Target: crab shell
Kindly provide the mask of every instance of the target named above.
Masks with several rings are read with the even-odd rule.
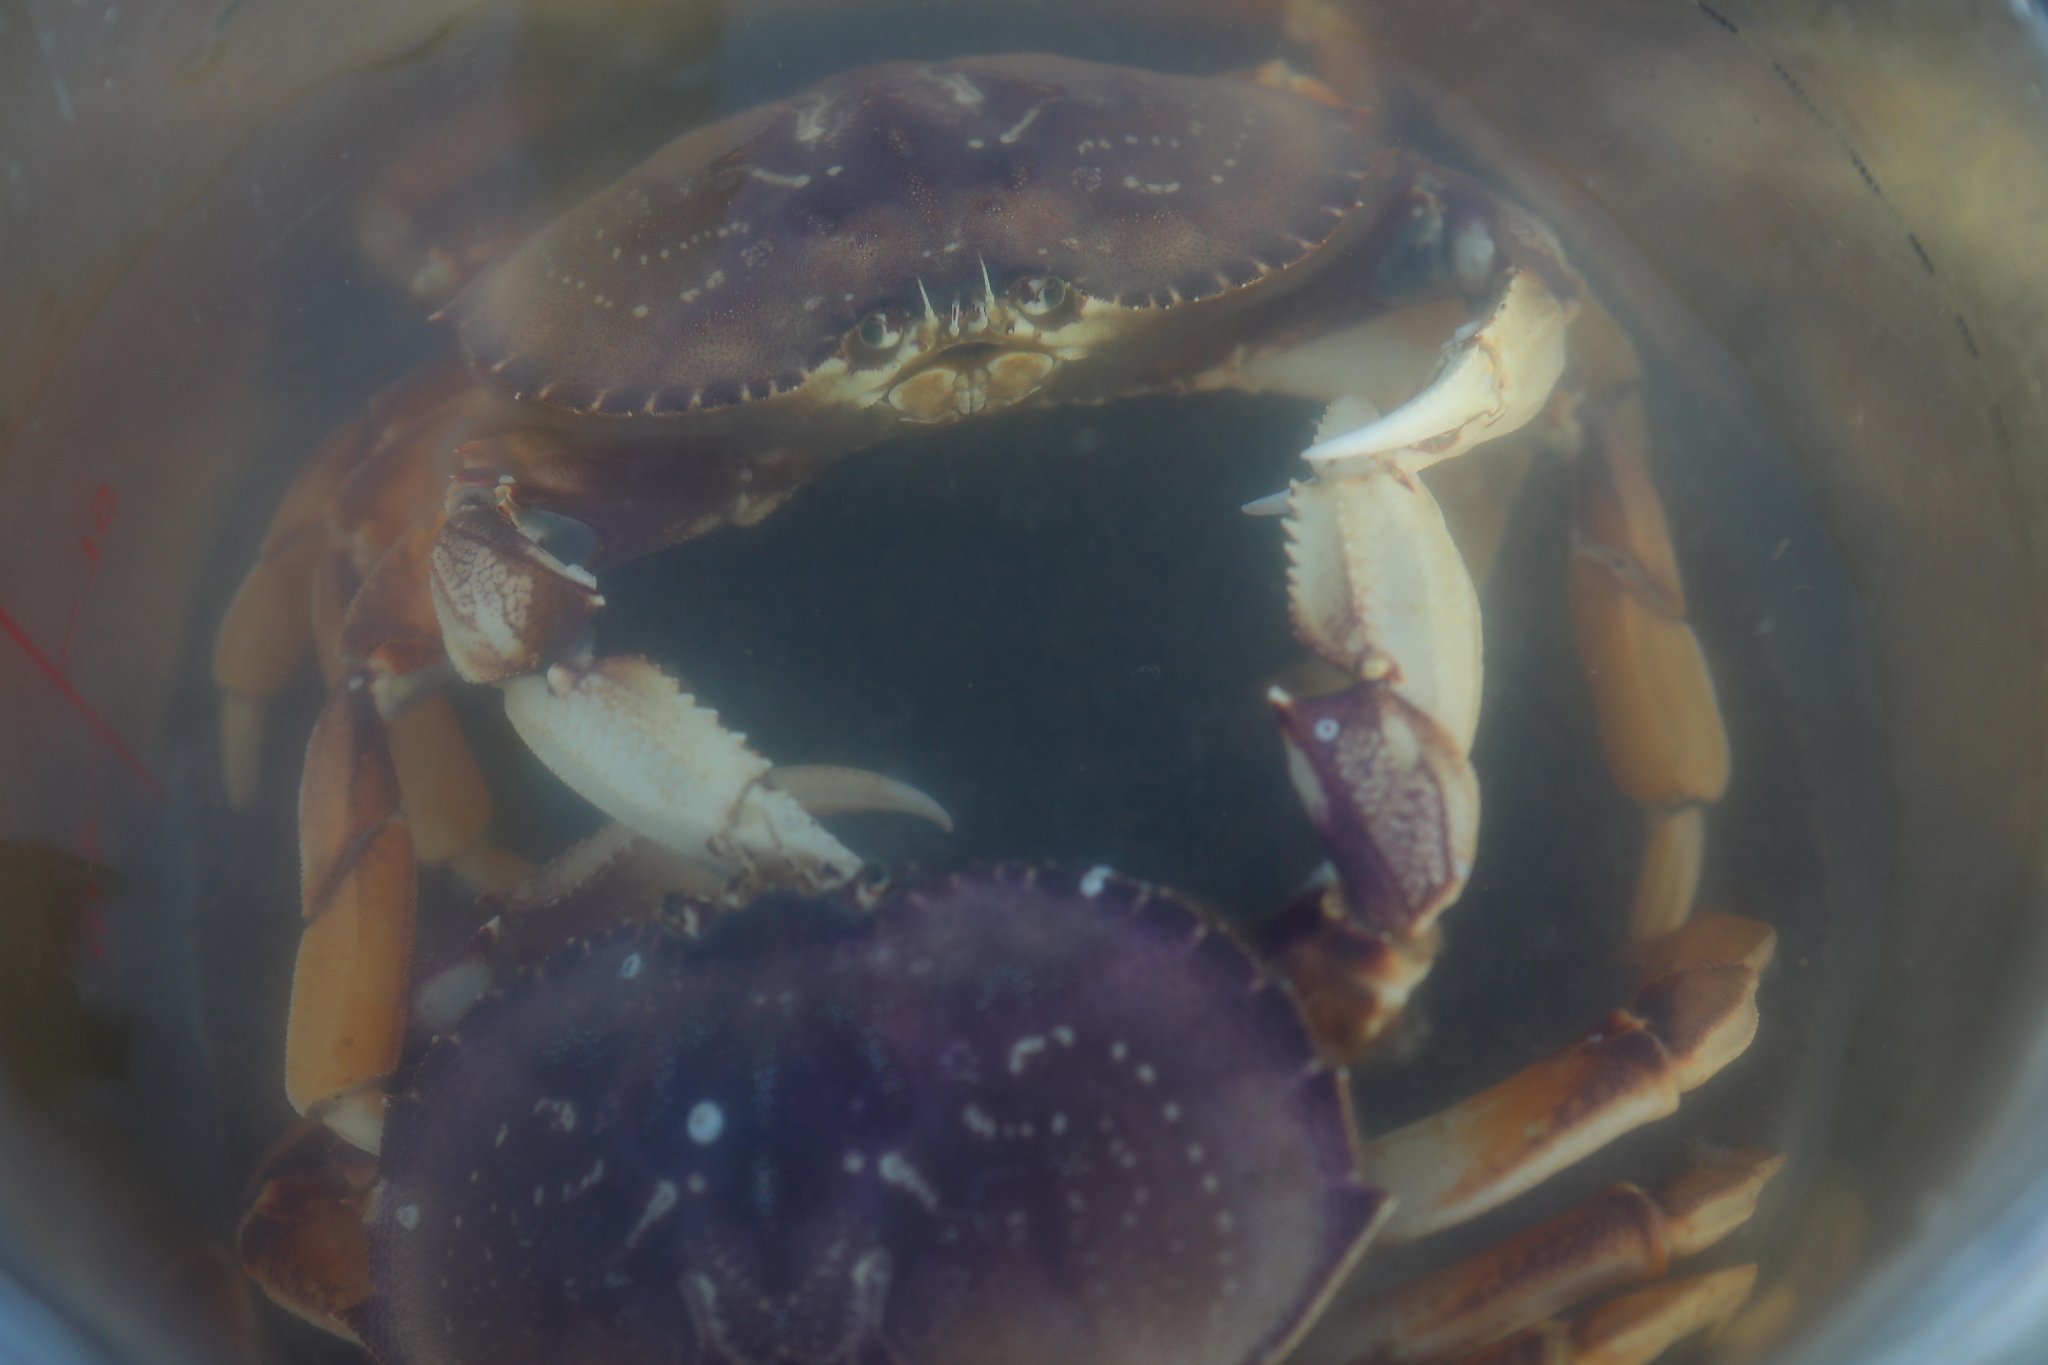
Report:
[[[488,998],[431,1048],[391,1108],[371,1229],[373,1298],[351,1324],[388,1365],[627,1361],[1025,1365],[1247,1365],[1283,1355],[1357,1255],[1388,1201],[1358,1180],[1345,1075],[1319,1063],[1290,996],[1203,914],[1166,893],[1110,876],[1015,869],[915,879],[891,891],[771,895],[693,939],[646,925],[579,942]]]
[[[1225,357],[1215,324],[1253,292],[1272,299],[1313,273],[1293,268],[1375,214],[1359,212],[1381,181],[1358,112],[1246,81],[1177,77],[1041,54],[869,66],[683,136],[548,229],[448,309],[476,365],[533,420],[575,423],[665,440],[686,429],[691,451],[746,456],[771,446],[834,455],[879,438],[897,423],[943,421],[1028,400],[1095,400],[1178,380]]]

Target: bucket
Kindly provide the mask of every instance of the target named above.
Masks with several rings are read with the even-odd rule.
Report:
[[[0,22],[0,896],[14,930],[0,1115],[0,1353],[47,1361],[350,1360],[360,1353],[274,1311],[240,1273],[235,1230],[271,1141],[289,1126],[282,1053],[300,919],[295,788],[324,686],[304,667],[269,706],[254,801],[237,808],[223,788],[213,638],[283,492],[324,435],[455,340],[424,320],[455,277],[688,129],[869,61],[1031,50],[1209,76],[1283,57],[1371,110],[1398,143],[1482,179],[1547,222],[1639,354],[1653,465],[1730,735],[1734,779],[1713,811],[1700,902],[1777,928],[1753,1048],[1666,1119],[1450,1239],[1466,1251],[1626,1179],[1651,1184],[1712,1147],[1761,1145],[1788,1157],[1751,1223],[1717,1255],[1760,1267],[1749,1305],[1696,1354],[1713,1362],[2022,1362],[2048,1358],[2048,1033],[2042,1013],[2042,563],[2048,290],[2035,241],[2048,208],[2048,23],[2037,6],[1434,3],[1086,5],[524,4],[57,6],[32,0]],[[777,760],[871,767],[915,782],[952,810],[952,834],[860,815],[846,838],[878,864],[1109,863],[1244,918],[1285,900],[1322,855],[1274,742],[1264,686],[1293,661],[1280,534],[1237,511],[1294,477],[1316,413],[1270,395],[1148,396],[889,442],[747,532],[721,533],[607,575],[607,649],[655,656]],[[1489,678],[1475,758],[1485,802],[1479,859],[1412,1020],[1354,1077],[1362,1115],[1376,1129],[1429,1112],[1563,1046],[1627,995],[1622,943],[1642,816],[1612,790],[1562,599],[1570,543],[1569,474],[1539,455],[1502,515],[1498,556],[1482,587]],[[501,805],[498,839],[539,859],[599,820],[519,747],[487,695],[456,702]],[[1297,1349],[1301,1361],[1344,1360],[1378,1287],[1440,1252],[1371,1259]],[[457,942],[475,925],[457,908],[421,934]]]

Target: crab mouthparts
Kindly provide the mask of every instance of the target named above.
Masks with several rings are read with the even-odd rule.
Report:
[[[948,348],[891,388],[886,399],[903,417],[916,422],[946,421],[1016,404],[1037,391],[1058,363],[1053,356],[1037,351],[1010,349],[990,343],[969,343]]]

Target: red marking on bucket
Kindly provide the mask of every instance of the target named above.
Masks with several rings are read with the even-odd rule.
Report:
[[[43,652],[14,618],[0,608],[0,631],[13,640],[36,668],[49,680],[72,710],[82,718],[95,738],[127,768],[154,798],[164,799],[166,795],[163,785],[127,746],[111,726],[78,691],[60,666]]]

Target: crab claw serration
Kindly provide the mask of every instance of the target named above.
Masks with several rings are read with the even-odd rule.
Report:
[[[860,868],[860,859],[808,815],[796,799],[763,783],[771,765],[648,660],[610,657],[581,668],[557,666],[544,676],[522,676],[503,683],[507,715],[523,740],[562,780],[615,819],[702,865],[729,883],[762,874],[779,883],[815,888],[842,882]]]
[[[1403,699],[1442,726],[1462,753],[1470,749],[1482,700],[1481,619],[1476,592],[1435,501],[1417,481],[1384,468],[1360,476],[1327,478],[1293,486],[1288,512],[1291,610],[1298,635],[1320,655],[1353,676],[1386,680]]]

